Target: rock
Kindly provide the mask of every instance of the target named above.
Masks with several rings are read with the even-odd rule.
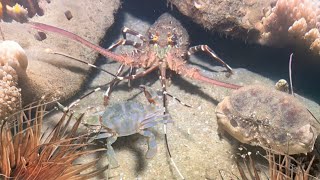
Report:
[[[14,22],[1,22],[1,27],[5,39],[13,40],[19,43],[25,51],[29,61],[29,66],[24,77],[19,78],[19,85],[22,90],[22,94],[23,104],[27,104],[39,99],[44,95],[50,95],[59,97],[62,101],[69,98],[78,92],[88,74],[90,67],[71,61],[67,58],[47,53],[45,50],[50,49],[53,51],[63,52],[73,56],[86,60],[90,63],[94,63],[98,53],[92,53],[92,50],[85,47],[66,38],[52,34],[47,34],[47,38],[41,41],[36,40],[34,36],[37,32],[26,25],[18,23]],[[105,34],[105,31],[113,24],[114,20],[113,14],[116,12],[120,5],[119,0],[93,1],[86,0],[76,3],[69,1],[58,0],[48,3],[42,0],[39,5],[44,12],[44,16],[33,16],[29,21],[41,22],[63,28],[76,33],[94,43],[98,44]],[[65,12],[68,11],[72,12],[73,18],[69,20],[65,17]]]
[[[184,1],[176,0],[170,0],[178,9],[181,12],[185,15],[191,17],[195,22],[212,31],[220,33],[229,36],[242,39],[248,41],[255,41],[259,36],[259,32],[255,28],[255,24],[260,21],[263,16],[263,10],[271,7],[270,6],[275,0],[252,1],[252,0],[239,1],[227,0],[188,0]]]
[[[176,0],[170,0],[178,9],[181,12],[185,15],[191,17],[195,22],[212,31],[243,40],[247,42],[258,43],[264,45],[280,47],[287,46],[293,46],[297,45],[300,47],[306,46],[311,51],[319,56],[320,53],[320,35],[319,30],[320,24],[319,19],[320,15],[319,6],[319,2],[315,0],[270,0],[258,1],[248,0],[242,1],[222,0],[188,0],[184,1]]]

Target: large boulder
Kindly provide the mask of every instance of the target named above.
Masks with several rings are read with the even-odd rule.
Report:
[[[25,51],[29,62],[25,77],[19,77],[19,85],[21,88],[23,103],[27,104],[39,99],[42,95],[48,95],[58,97],[62,100],[67,99],[79,91],[88,74],[90,68],[86,66],[57,55],[49,54],[45,49],[50,49],[54,51],[62,52],[85,60],[90,63],[94,63],[98,54],[87,48],[66,38],[53,34],[49,34],[45,37],[30,28],[25,24],[21,24],[14,21],[9,21],[5,22],[1,22],[1,29],[6,40],[13,40],[20,44]],[[86,0],[75,3],[71,1],[56,0],[49,3],[46,1],[40,1],[39,5],[43,11],[44,15],[29,18],[30,21],[41,22],[59,27],[75,33],[83,37],[96,44],[98,44],[104,36],[106,31],[114,23],[114,14],[120,6],[120,0],[115,0],[93,1]]]
[[[319,19],[320,15],[319,6],[319,2],[315,0],[264,0],[260,1],[250,0],[239,1],[227,0],[187,0],[183,1],[177,0],[170,0],[170,2],[176,6],[180,12],[191,18],[197,23],[210,30],[211,31],[220,33],[235,38],[241,39],[247,42],[259,43],[259,44],[279,47],[288,46],[294,46],[305,47],[319,56],[320,50],[320,46]]]

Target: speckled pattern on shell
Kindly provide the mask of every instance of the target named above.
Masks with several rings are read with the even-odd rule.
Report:
[[[153,105],[143,105],[142,103],[134,101],[127,101],[129,102],[115,104],[107,108],[105,112],[103,113],[102,118],[103,125],[111,129],[115,132],[120,136],[126,136],[131,135],[137,133],[142,129],[145,124],[146,126],[146,120],[150,119],[151,116],[156,118],[153,122],[148,122],[155,125],[157,117],[161,118],[163,114],[164,109],[161,107]]]
[[[278,91],[274,89],[270,89],[263,86],[246,86],[236,91],[229,97],[223,100],[217,107],[216,111],[218,119],[219,128],[221,128],[243,143],[271,148],[279,152],[292,154],[305,153],[310,152],[313,148],[316,139],[319,133],[319,125],[312,115],[309,112],[306,107],[295,98],[289,94]]]
[[[154,34],[160,34],[158,35],[163,36],[165,37],[160,37],[159,40],[164,40],[164,43],[162,44],[167,44],[167,34],[172,32],[177,36],[179,47],[185,50],[187,50],[189,46],[189,37],[188,33],[184,27],[182,26],[180,22],[168,13],[164,13],[164,14],[160,16],[154,24],[149,28],[148,32]],[[159,42],[160,44],[162,43],[160,42]]]

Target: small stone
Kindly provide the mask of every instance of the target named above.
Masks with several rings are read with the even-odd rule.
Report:
[[[42,41],[47,38],[45,33],[40,31],[39,31],[34,35],[35,39],[37,39],[38,41]]]
[[[64,11],[66,12],[64,13],[67,19],[70,20],[74,17],[73,16],[70,10],[66,10],[68,11]]]

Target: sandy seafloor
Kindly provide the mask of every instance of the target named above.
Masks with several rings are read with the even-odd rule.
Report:
[[[210,85],[182,77],[178,75],[173,75],[171,87],[167,87],[169,92],[186,103],[191,104],[194,108],[187,108],[170,98],[168,108],[175,123],[168,125],[169,146],[174,160],[186,179],[236,179],[231,173],[239,174],[234,162],[234,158],[239,151],[240,144],[235,140],[228,138],[220,139],[217,132],[216,117],[214,111],[217,103],[230,94],[232,90]],[[155,19],[163,13],[168,11],[174,14],[186,24],[191,37],[191,45],[207,44],[234,69],[234,73],[231,77],[227,77],[223,67],[204,54],[190,57],[189,64],[200,69],[202,73],[215,79],[240,85],[261,84],[273,87],[276,81],[282,78],[288,79],[288,65],[290,49],[281,49],[263,48],[259,46],[249,45],[217,35],[213,35],[185,19],[174,10],[172,11],[163,3],[140,1],[135,2],[124,1],[124,3],[116,16],[116,22],[110,31],[106,33],[106,37],[103,41],[106,47],[121,37],[121,27],[126,26],[144,34]],[[147,149],[146,138],[138,134],[127,137],[119,138],[113,146],[115,150],[120,167],[110,170],[109,175],[112,179],[179,179],[178,174],[170,163],[165,147],[162,125],[157,125],[152,131],[156,134],[158,146],[158,153],[153,159],[146,159],[144,155]],[[139,101],[148,104],[145,98],[138,88],[140,84],[149,86],[156,90],[161,88],[157,73],[153,73],[134,81],[131,90],[125,81],[115,88],[110,101],[111,105],[115,103],[124,103],[128,100]],[[301,75],[307,68],[303,66],[302,70],[298,68],[293,68],[294,80],[298,79],[295,88],[298,92],[313,98],[319,102],[320,94],[315,93],[319,87],[305,83],[320,82],[309,80],[299,80],[294,71],[298,69],[296,74]],[[111,80],[111,76],[94,70],[83,90],[77,95],[79,96]],[[76,109],[79,113],[83,111],[89,106],[101,106],[103,101],[103,92],[97,92],[82,101]],[[96,64],[105,69],[116,72],[119,64],[101,57]],[[320,109],[318,103],[305,100],[309,108],[316,116],[320,118]],[[130,52],[130,48],[117,48],[116,53]],[[305,78],[310,79],[313,72],[310,66],[311,72],[306,71]],[[107,163],[106,157],[96,166],[101,166]],[[252,148],[253,154],[261,149]],[[88,157],[83,161],[88,161],[94,157]],[[104,179],[105,175],[99,178]],[[128,35],[128,39],[133,38]],[[106,156],[99,154],[98,156]]]

